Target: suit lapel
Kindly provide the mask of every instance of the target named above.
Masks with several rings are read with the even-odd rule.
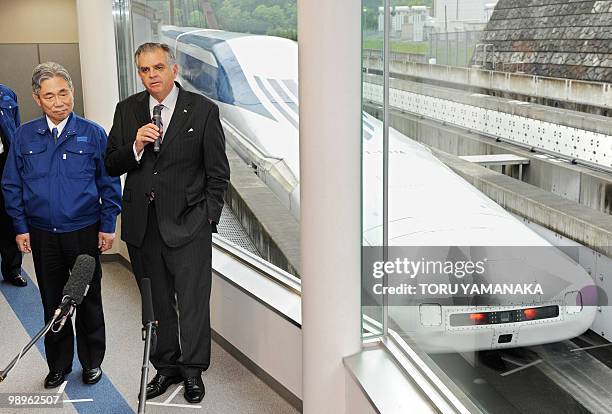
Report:
[[[180,133],[184,128],[186,122],[190,114],[191,108],[191,100],[189,94],[185,92],[182,88],[179,88],[179,93],[169,126],[164,134],[163,142],[161,146],[160,155],[162,154],[169,145],[173,145],[173,142],[180,138]]]
[[[149,107],[149,96],[148,92],[144,91],[137,97],[138,104],[135,113],[139,126],[143,126],[151,122],[150,112]]]

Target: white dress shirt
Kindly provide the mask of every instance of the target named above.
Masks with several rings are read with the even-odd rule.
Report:
[[[179,88],[175,84],[172,89],[168,95],[162,102],[158,102],[153,96],[149,95],[149,109],[150,119],[153,115],[153,108],[158,105],[164,105],[161,112],[162,124],[162,138],[164,136],[172,117],[176,104],[178,97],[179,92]],[[144,150],[139,153],[136,150],[136,146],[134,141],[133,149],[136,161],[140,161]]]
[[[56,125],[50,120],[48,116],[46,116],[47,123],[50,131],[52,132],[53,128],[57,128],[58,132],[58,138],[62,133],[70,117],[70,116],[67,117],[57,125]]]

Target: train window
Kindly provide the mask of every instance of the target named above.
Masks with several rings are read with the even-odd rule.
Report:
[[[233,93],[232,88],[227,75],[223,67],[219,67],[219,74],[217,78],[217,92],[218,100],[225,103],[232,104],[234,103]]]
[[[217,90],[218,68],[211,65],[185,53],[180,52],[178,57],[182,72],[181,73],[184,78],[196,89],[205,95],[212,99],[218,99]]]

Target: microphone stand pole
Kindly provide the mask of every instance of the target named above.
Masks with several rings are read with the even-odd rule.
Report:
[[[33,337],[30,341],[13,359],[4,370],[0,371],[0,382],[4,381],[8,374],[16,365],[19,361],[31,348],[37,341],[49,331],[51,327],[56,321],[59,315],[54,315],[52,319]]]
[[[146,397],[146,388],[148,380],[149,364],[149,358],[151,350],[151,343],[156,330],[157,322],[155,321],[147,321],[145,326],[143,329],[143,339],[145,343],[142,368],[141,372],[140,391],[139,395],[138,414],[145,413]]]

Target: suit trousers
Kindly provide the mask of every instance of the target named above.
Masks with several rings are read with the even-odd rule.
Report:
[[[128,244],[130,259],[139,287],[141,278],[149,278],[151,282],[152,295],[155,318],[158,322],[156,348],[149,359],[161,375],[190,377],[197,376],[209,367],[211,344],[210,309],[212,242],[211,225],[206,221],[194,239],[179,247],[169,247],[164,243],[159,230],[158,219],[153,202],[149,206],[146,232],[142,246],[138,247]]]
[[[75,326],[78,358],[83,368],[88,369],[99,367],[103,360],[105,352],[105,327],[101,294],[101,270],[98,246],[98,223],[79,230],[61,234],[30,228],[30,238],[36,275],[43,305],[45,322],[49,321],[61,302],[63,289],[69,277],[69,272],[79,254],[86,254],[96,258],[96,266],[94,275],[88,291],[81,304],[76,309]],[[74,340],[71,319],[68,319],[63,328],[57,333],[50,331],[45,335],[45,349],[47,361],[50,371],[67,372],[71,369],[74,351]]]
[[[12,220],[5,210],[4,198],[0,190],[0,251],[1,261],[0,270],[4,278],[10,278],[15,275],[21,274],[22,255],[17,246],[15,239],[16,235],[14,231]],[[6,153],[2,153],[0,156],[0,177],[1,177],[5,163]]]

